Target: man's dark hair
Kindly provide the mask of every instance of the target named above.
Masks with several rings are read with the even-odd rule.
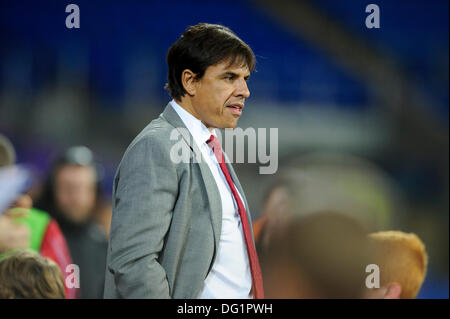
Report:
[[[196,79],[200,79],[204,74],[208,67],[230,59],[229,65],[246,65],[250,71],[254,70],[256,60],[253,52],[250,47],[228,28],[224,26],[215,24],[200,23],[193,26],[189,26],[177,41],[170,47],[167,55],[168,71],[168,82],[165,87],[169,91],[172,98],[179,100],[184,96],[186,92],[181,81],[181,75],[184,70],[188,69],[196,74]]]

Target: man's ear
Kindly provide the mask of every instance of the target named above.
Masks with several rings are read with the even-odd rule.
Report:
[[[191,96],[195,95],[196,91],[196,85],[195,87],[196,78],[196,74],[191,71],[192,70],[186,69],[182,72],[181,78],[183,87],[187,93],[188,94]]]
[[[386,291],[383,298],[386,299],[400,299],[402,289],[400,285],[400,284],[393,282],[395,283],[391,283],[386,286]]]

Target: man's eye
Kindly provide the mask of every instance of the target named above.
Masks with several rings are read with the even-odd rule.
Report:
[[[234,76],[226,76],[225,79],[232,80],[234,79]]]

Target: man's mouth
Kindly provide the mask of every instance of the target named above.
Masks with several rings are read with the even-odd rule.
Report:
[[[240,115],[242,114],[242,110],[244,106],[242,103],[234,103],[227,106],[233,114],[241,116]]]

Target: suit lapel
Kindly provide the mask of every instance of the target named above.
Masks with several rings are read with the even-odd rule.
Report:
[[[199,160],[198,162],[209,201],[209,205],[211,210],[211,221],[213,226],[213,230],[215,242],[215,250],[216,252],[219,245],[222,223],[222,205],[219,191],[213,176],[200,150],[194,141],[194,139],[187,128],[184,123],[169,103],[161,115],[163,119],[164,119],[177,129],[194,154],[194,158]]]

